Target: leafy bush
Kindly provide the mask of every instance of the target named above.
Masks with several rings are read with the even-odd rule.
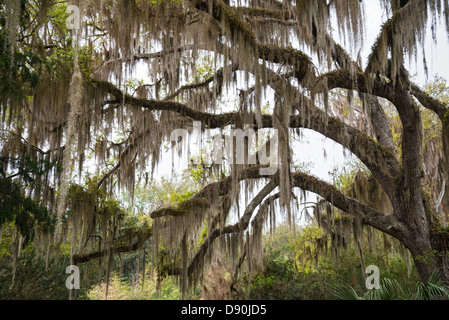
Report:
[[[345,249],[340,248],[337,256],[329,247],[327,255],[323,252],[318,253],[316,239],[322,236],[313,225],[300,228],[296,235],[284,228],[278,228],[278,234],[271,239],[265,239],[265,250],[263,258],[263,268],[248,280],[246,276],[239,280],[240,296],[251,299],[271,299],[282,300],[286,299],[319,300],[336,299],[335,292],[332,288],[341,288],[346,289],[346,294],[353,293],[358,296],[366,292],[365,281],[366,276],[363,269],[359,249],[349,245]],[[405,288],[414,286],[418,278],[416,270],[405,262],[401,256],[382,244],[378,246],[377,250],[363,249],[365,267],[372,264],[380,267],[382,279],[393,279],[401,286]]]
[[[111,277],[108,289],[108,294],[106,297],[106,282],[95,286],[87,293],[87,299],[92,300],[177,300],[181,299],[181,293],[179,289],[179,284],[172,278],[166,278],[161,281],[159,291],[157,289],[157,282],[155,277],[151,274],[146,277],[143,283],[141,278],[138,282],[133,284],[128,281],[122,279],[116,274]],[[193,299],[198,297],[198,292],[196,292],[187,296],[188,299]]]

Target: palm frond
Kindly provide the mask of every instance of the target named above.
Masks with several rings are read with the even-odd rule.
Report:
[[[449,290],[445,286],[441,278],[441,273],[437,270],[431,274],[426,284],[419,282],[413,287],[408,287],[401,285],[398,281],[389,279],[388,278],[382,279],[381,284],[379,289],[373,289],[366,292],[363,296],[359,296],[351,286],[346,285],[340,286],[334,289],[334,295],[336,299],[347,300],[443,300],[449,300]]]
[[[351,286],[347,285],[343,285],[335,288],[333,294],[336,299],[341,300],[361,300],[362,298],[363,297],[359,297],[357,293]]]
[[[395,280],[391,280],[386,278],[381,281],[380,289],[373,289],[367,292],[364,297],[365,300],[396,300],[401,299],[403,290],[400,284]]]

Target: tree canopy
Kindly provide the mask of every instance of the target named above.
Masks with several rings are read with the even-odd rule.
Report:
[[[223,254],[238,271],[244,264],[250,274],[263,263],[263,229],[274,230],[278,221],[284,220],[294,226],[308,191],[319,195],[312,211],[315,220],[336,248],[351,243],[361,247],[368,234],[389,235],[411,256],[421,281],[426,282],[439,269],[445,282],[449,279],[447,262],[449,210],[449,101],[444,78],[425,88],[413,81],[406,62],[431,55],[425,44],[428,28],[433,39],[440,28],[449,36],[449,3],[444,0],[379,1],[387,17],[365,62],[359,54],[364,39],[367,13],[364,0],[329,1],[325,0],[176,0],[152,1],[126,0],[104,1],[0,0],[0,112],[1,116],[0,231],[10,236],[11,262],[15,271],[23,245],[32,243],[37,256],[45,257],[48,268],[51,258],[65,253],[73,266],[106,257],[107,279],[111,275],[116,255],[150,248],[152,260],[159,276],[177,276],[183,295],[202,280],[206,267],[214,261],[216,253]],[[352,176],[347,186],[337,185],[316,177],[296,164],[302,152],[295,146],[307,128],[341,145],[362,164],[364,169]],[[186,170],[174,181],[155,182],[167,149],[184,161]],[[194,149],[192,143],[202,132],[211,135]]]

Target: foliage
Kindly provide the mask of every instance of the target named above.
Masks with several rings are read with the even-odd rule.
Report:
[[[69,264],[69,260],[67,256],[56,261],[52,257],[47,263],[43,257],[36,255],[32,247],[27,247],[23,252],[17,263],[17,269],[13,270],[10,256],[0,256],[0,300],[63,300],[68,299],[68,291],[65,285],[67,275],[64,271]],[[14,281],[11,282],[14,273]],[[79,295],[84,293],[82,289]]]
[[[322,235],[318,228],[312,224],[299,229],[295,235],[285,229],[280,228],[273,239],[267,237],[263,259],[263,268],[249,279],[245,277],[238,282],[240,290],[237,296],[252,299],[270,299],[283,300],[287,299],[312,300],[336,299],[334,287],[347,295],[352,292],[359,294],[365,290],[365,280],[358,249],[351,246],[345,249],[341,249],[337,256],[333,255],[331,247],[327,253],[314,256],[309,254],[318,251],[317,241]],[[413,285],[417,280],[416,270],[409,275],[406,264],[398,254],[393,254],[387,249],[379,248],[375,252],[366,247],[363,251],[366,266],[370,264],[379,266],[382,278],[391,278],[405,288]],[[247,291],[246,287],[247,281],[250,286]]]
[[[357,293],[351,286],[343,286],[337,287],[334,291],[335,298],[342,300],[449,300],[449,291],[442,282],[438,270],[431,275],[426,283],[417,282],[415,285],[406,287],[397,281],[386,278],[382,279],[380,286],[380,288],[376,289],[368,290],[364,295],[360,296]]]
[[[56,222],[54,217],[48,209],[30,196],[26,195],[27,191],[34,190],[36,193],[38,188],[42,187],[38,182],[37,178],[42,175],[51,170],[55,165],[43,160],[36,162],[29,157],[19,158],[10,158],[2,157],[0,160],[0,228],[6,223],[13,223],[25,239],[24,246],[33,239],[36,225],[40,225],[45,233],[51,233]],[[8,175],[6,168],[17,171],[12,174]]]

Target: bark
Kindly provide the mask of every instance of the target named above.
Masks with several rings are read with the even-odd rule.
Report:
[[[367,102],[369,106],[370,114],[371,124],[374,130],[377,140],[379,144],[388,148],[394,152],[395,150],[391,129],[390,130],[387,117],[381,106],[377,97],[368,94],[367,98]]]

